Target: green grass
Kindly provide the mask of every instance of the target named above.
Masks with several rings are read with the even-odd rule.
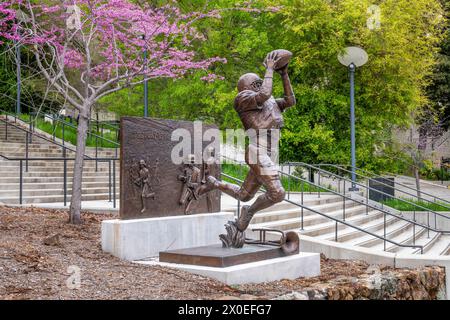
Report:
[[[56,121],[54,126],[49,122],[45,121],[41,118],[38,118],[34,123],[35,127],[51,135],[55,134],[56,137],[64,140],[76,146],[77,139],[77,135],[76,128],[68,125],[64,125],[64,138],[63,135],[63,128],[62,123]],[[110,141],[105,140],[100,138],[102,136],[100,131],[90,131],[90,132],[100,137],[96,137],[92,135],[88,135],[86,142],[86,146],[91,147],[95,147],[97,142],[98,147],[111,148],[118,147],[112,142],[116,140],[116,135],[115,131],[108,132],[104,132],[103,135],[104,138],[110,140]],[[20,117],[23,121],[28,122],[30,118],[28,114],[21,114]]]
[[[433,202],[419,201],[410,199],[406,199],[409,203],[404,202],[398,199],[389,199],[382,202],[384,204],[400,211],[425,211],[428,209],[434,211],[450,211],[449,207],[450,205],[439,202]],[[420,207],[414,206],[414,204],[422,206]],[[440,205],[442,204],[447,205],[447,207]]]
[[[282,184],[286,191],[290,190],[292,192],[301,192],[302,190],[305,192],[327,192],[328,190],[314,186],[304,182],[302,187],[302,182],[292,177],[289,184],[289,178],[285,176],[281,177]],[[247,165],[242,165],[242,166],[235,164],[231,164],[225,163],[227,164],[222,164],[222,172],[243,181],[248,173],[249,169]],[[222,177],[223,180],[232,183],[237,184],[234,180],[226,177]],[[332,189],[329,185],[328,189]]]

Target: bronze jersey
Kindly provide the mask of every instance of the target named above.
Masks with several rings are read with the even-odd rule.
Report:
[[[245,130],[252,129],[258,130],[259,129],[272,129],[281,128],[283,124],[282,110],[272,95],[271,97],[260,105],[258,105],[256,97],[260,93],[250,90],[243,90],[236,96],[234,103],[234,108],[238,113],[244,126]]]

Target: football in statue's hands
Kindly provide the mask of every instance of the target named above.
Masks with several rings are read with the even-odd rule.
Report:
[[[289,63],[292,56],[292,52],[283,49],[279,49],[271,52],[267,55],[266,60],[272,53],[275,58],[276,61],[274,66],[274,70],[278,70],[283,68],[284,67]]]

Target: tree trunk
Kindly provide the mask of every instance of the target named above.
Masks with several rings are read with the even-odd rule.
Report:
[[[84,156],[86,148],[86,142],[88,127],[88,122],[90,110],[90,105],[86,105],[82,108],[85,110],[80,111],[79,116],[77,131],[77,142],[75,160],[73,173],[72,192],[69,216],[69,222],[73,224],[81,224],[81,208],[82,186],[82,178],[84,162]]]

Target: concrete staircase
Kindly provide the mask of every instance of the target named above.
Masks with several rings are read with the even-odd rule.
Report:
[[[301,208],[286,202],[282,202],[255,215],[249,228],[271,228],[286,231],[294,231],[300,234],[332,242],[336,242],[335,221],[307,209],[303,209],[303,230],[301,230]],[[408,245],[412,244],[424,246],[424,255],[441,256],[450,255],[450,235],[443,235],[415,226],[415,237],[413,241],[413,225],[394,216],[386,215],[386,238],[400,244]],[[353,225],[381,236],[384,236],[384,214],[376,210],[367,210],[366,207],[349,200],[345,204],[345,221]],[[356,247],[361,247],[378,251],[384,251],[384,241],[353,228],[338,223],[337,242]],[[335,218],[343,219],[343,198],[337,195],[323,194],[319,197],[313,194],[304,196],[304,205],[311,209]],[[400,255],[407,254],[420,254],[420,248],[401,247],[386,241],[386,252],[396,253]],[[256,233],[248,232],[248,236],[254,239],[258,237]],[[277,239],[275,234],[268,238]],[[293,194],[294,199],[300,196]]]
[[[64,161],[58,161],[28,160],[28,171],[26,171],[26,161],[22,161],[23,183],[22,204],[54,202],[62,202],[64,198]],[[96,162],[87,160],[84,167],[82,200],[109,200],[109,162],[98,162],[96,167]],[[7,160],[0,156],[0,203],[19,204],[20,168],[20,162]],[[26,132],[8,125],[8,135],[6,139],[4,122],[0,122],[0,154],[9,158],[26,158]],[[63,157],[62,147],[33,135],[32,142],[28,144],[28,158],[59,158]],[[72,185],[73,161],[67,160],[67,200],[70,201],[70,197]],[[115,149],[99,148],[97,157],[115,157]],[[116,161],[116,194],[118,197],[119,183],[119,162]],[[87,148],[86,155],[95,157],[95,148]],[[67,150],[66,158],[74,158],[74,151]],[[71,149],[75,150],[74,146],[68,145]],[[111,174],[111,184],[113,179]]]

